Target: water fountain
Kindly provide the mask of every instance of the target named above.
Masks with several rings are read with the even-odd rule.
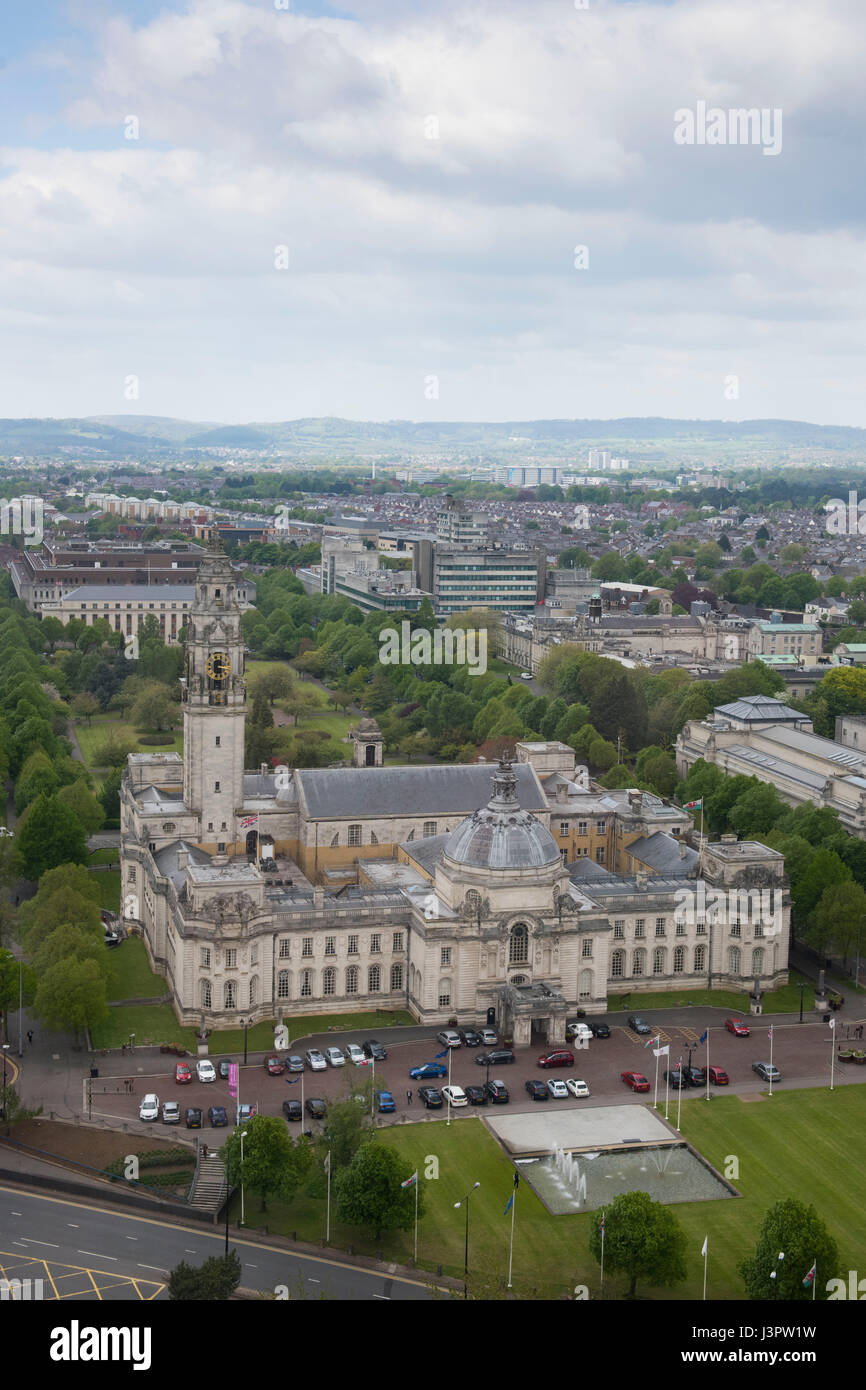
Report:
[[[627,1149],[594,1150],[590,1153],[572,1152],[555,1143],[548,1154],[531,1160],[517,1160],[523,1176],[552,1214],[575,1214],[596,1209],[610,1202],[616,1195],[633,1190],[646,1191],[653,1199],[666,1203],[717,1199],[735,1194],[684,1142]]]

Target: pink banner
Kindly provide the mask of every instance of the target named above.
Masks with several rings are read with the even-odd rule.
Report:
[[[231,1062],[229,1065],[229,1094],[232,1098],[236,1099],[238,1095],[239,1077],[239,1067],[237,1063]]]

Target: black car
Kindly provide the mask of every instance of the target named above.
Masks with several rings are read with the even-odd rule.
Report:
[[[525,1089],[534,1101],[547,1101],[549,1098],[549,1092],[546,1083],[536,1080],[527,1080],[525,1083]]]
[[[628,1019],[628,1026],[635,1032],[640,1035],[649,1035],[652,1031],[650,1024],[641,1016],[631,1015]]]
[[[387,1059],[387,1052],[384,1046],[373,1038],[362,1042],[362,1049],[366,1057],[379,1061],[383,1061]]]
[[[305,1065],[301,1056],[297,1055],[291,1055],[287,1058],[285,1070],[289,1073],[302,1073],[305,1069]]]
[[[692,1087],[703,1087],[706,1083],[706,1069],[701,1067],[690,1067],[686,1066],[683,1070],[687,1084]]]
[[[603,1021],[597,1022],[589,1021],[589,1026],[593,1036],[600,1038],[609,1038],[611,1035],[611,1030],[609,1025]]]
[[[302,1121],[302,1107],[300,1101],[296,1100],[288,1100],[283,1102],[282,1107],[283,1114],[288,1121]]]
[[[509,1099],[509,1094],[505,1084],[498,1080],[491,1080],[486,1085],[486,1091],[491,1103],[502,1104],[508,1103]]]
[[[483,1045],[483,1040],[480,1034],[477,1030],[470,1028],[465,1028],[458,1030],[459,1034],[464,1045],[468,1047],[479,1047]]]
[[[188,1107],[185,1113],[185,1123],[187,1128],[202,1128],[202,1112],[200,1108],[194,1107]]]
[[[469,1085],[462,1088],[469,1101],[470,1105],[482,1105],[486,1103],[486,1098],[485,1091],[483,1086]]]
[[[420,1101],[428,1108],[441,1108],[443,1104],[443,1098],[438,1088],[430,1086],[422,1086],[418,1088],[417,1094]]]
[[[488,1052],[476,1055],[475,1060],[477,1064],[482,1066],[514,1063],[515,1059],[515,1053],[509,1049],[496,1049]]]
[[[678,1068],[670,1071],[666,1070],[663,1075],[665,1080],[668,1081],[670,1086],[675,1089],[683,1089],[687,1087],[688,1083],[684,1070],[682,1073]]]
[[[208,1109],[208,1120],[211,1127],[227,1127],[227,1116],[225,1108],[221,1106],[213,1106]]]
[[[325,1100],[320,1098],[307,1098],[305,1102],[305,1108],[308,1114],[315,1119],[324,1119],[327,1113],[327,1108]]]
[[[218,1076],[224,1080],[229,1078],[229,1068],[231,1064],[231,1059],[224,1059],[226,1058],[220,1060],[218,1067]]]

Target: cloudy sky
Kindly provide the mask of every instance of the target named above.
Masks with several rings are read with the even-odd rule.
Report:
[[[865,425],[864,249],[865,0],[587,0],[376,0],[166,0],[46,0],[33,4],[7,2],[0,23],[0,315],[3,345],[0,416],[148,413],[222,422],[316,416],[460,420],[641,415],[726,418],[782,417]],[[675,113],[705,107],[765,109],[781,152],[766,155],[760,143],[678,144]]]

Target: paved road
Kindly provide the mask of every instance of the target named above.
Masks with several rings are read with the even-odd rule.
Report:
[[[193,1227],[156,1218],[121,1214],[77,1199],[50,1197],[0,1185],[0,1265],[7,1278],[43,1278],[45,1298],[80,1300],[123,1299],[139,1300],[164,1299],[167,1274],[181,1259],[195,1265],[224,1252],[224,1232],[210,1227]],[[329,1297],[341,1300],[427,1300],[431,1295],[427,1285],[391,1273],[359,1269],[337,1258],[308,1256],[277,1249],[263,1237],[238,1239],[230,1231],[230,1247],[237,1250],[242,1263],[242,1286],[267,1292],[286,1285],[289,1299]]]

